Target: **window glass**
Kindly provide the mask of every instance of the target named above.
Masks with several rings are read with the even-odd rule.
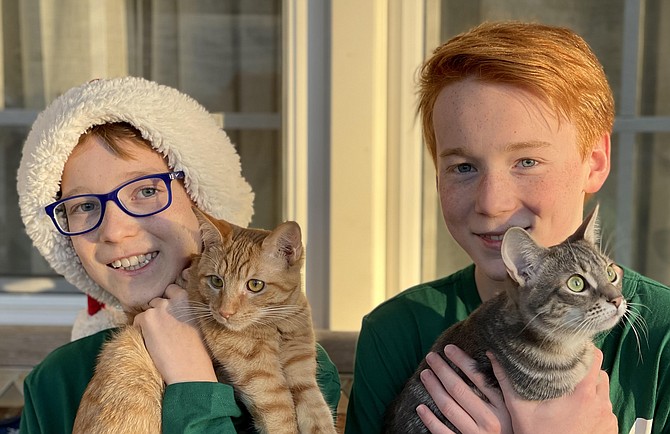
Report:
[[[23,142],[36,115],[53,99],[71,87],[95,78],[131,75],[140,76],[177,88],[193,97],[218,117],[241,155],[243,174],[251,184],[256,194],[253,226],[272,227],[280,221],[282,212],[282,157],[280,127],[281,95],[281,2],[258,0],[209,1],[205,0],[107,0],[103,2],[84,2],[77,0],[5,0],[0,6],[3,20],[0,107],[0,292],[20,292],[29,287],[27,279],[22,287],[20,278],[57,276],[32,246],[23,228],[17,205],[16,176]],[[37,285],[51,291],[76,291],[60,279],[54,279],[54,283]]]
[[[670,84],[662,78],[670,75],[670,4],[661,0],[637,1],[611,0],[511,0],[503,2],[488,0],[465,2],[454,0],[441,0],[440,5],[440,40],[445,41],[479,23],[489,20],[514,20],[533,21],[569,27],[584,37],[591,46],[603,65],[614,93],[617,110],[617,118],[612,139],[612,168],[609,178],[596,198],[601,204],[601,215],[603,226],[603,244],[618,261],[666,284],[670,284],[670,207],[667,190],[670,179]],[[448,234],[438,208],[437,245],[435,249],[436,277],[451,273],[471,261]],[[627,62],[638,65],[637,83],[622,81],[622,71]],[[641,16],[638,33],[626,32],[625,23],[635,17],[634,13]],[[639,52],[624,53],[624,43],[639,48]],[[622,107],[624,100],[630,101],[634,106]],[[430,165],[424,170],[434,170]]]

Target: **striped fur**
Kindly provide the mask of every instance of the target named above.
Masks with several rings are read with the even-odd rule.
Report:
[[[233,385],[236,394],[252,415],[255,429],[258,433],[294,434],[298,433],[335,434],[333,417],[316,382],[316,346],[309,305],[302,290],[301,273],[304,257],[299,226],[293,222],[283,223],[273,231],[246,229],[210,217],[193,208],[200,222],[204,248],[203,253],[193,258],[186,287],[191,301],[188,311],[174,314],[197,322],[216,367],[219,381]],[[163,382],[143,344],[141,334],[136,327],[125,327],[102,351],[96,372],[83,397],[75,423],[75,433],[159,433]],[[263,288],[257,292],[250,290],[249,283],[253,278],[256,290],[263,281]]]
[[[456,344],[474,359],[476,369],[484,375],[491,387],[499,387],[486,353],[487,349],[497,358],[517,393],[527,400],[544,400],[558,397],[571,392],[586,374],[593,359],[591,340],[596,334],[613,328],[628,310],[621,291],[622,271],[595,246],[597,207],[573,235],[557,246],[546,248],[537,245],[527,232],[520,228],[510,228],[504,236],[501,254],[510,275],[518,285],[514,290],[503,293],[481,305],[467,319],[448,328],[436,341],[430,350],[441,355],[481,397],[485,398],[468,378],[445,357],[443,349],[448,344]],[[419,403],[424,403],[455,432],[459,432],[442,414],[424,388],[419,377],[420,372],[430,367],[423,360],[400,394],[387,410],[385,421],[385,433],[429,433],[415,411]],[[579,291],[569,289],[568,280],[578,275],[586,285]]]

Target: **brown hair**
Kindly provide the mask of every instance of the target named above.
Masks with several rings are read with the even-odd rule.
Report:
[[[120,146],[120,141],[130,141],[148,149],[153,149],[150,141],[142,137],[141,132],[131,124],[126,122],[114,122],[91,126],[80,138],[78,144],[82,143],[86,138],[92,136],[100,138],[115,154],[125,159],[132,157],[128,150]]]
[[[418,112],[422,119],[423,136],[434,162],[436,162],[436,142],[433,124],[433,108],[438,95],[445,86],[470,77],[487,82],[513,85],[530,92],[542,100],[562,119],[574,122],[577,130],[580,153],[583,159],[601,136],[611,132],[614,120],[614,99],[602,66],[586,42],[570,29],[530,23],[508,22],[482,24],[453,38],[437,48],[420,69]]]

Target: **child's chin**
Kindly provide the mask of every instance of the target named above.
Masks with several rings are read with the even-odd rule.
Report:
[[[488,279],[494,281],[504,283],[509,277],[509,276],[502,260],[495,260],[487,261],[487,263],[482,265],[481,267]]]

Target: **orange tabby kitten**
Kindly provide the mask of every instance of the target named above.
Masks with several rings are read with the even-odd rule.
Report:
[[[220,381],[231,384],[252,415],[255,428],[259,433],[335,433],[333,418],[316,382],[316,354],[310,307],[301,289],[301,270],[304,260],[300,228],[295,222],[285,222],[272,231],[245,229],[210,217],[193,208],[200,222],[204,251],[193,258],[186,287],[190,301],[189,315],[195,318],[214,361]],[[127,325],[102,349],[95,373],[84,394],[75,421],[73,433],[161,433],[161,405],[164,383],[147,352],[139,328]]]

